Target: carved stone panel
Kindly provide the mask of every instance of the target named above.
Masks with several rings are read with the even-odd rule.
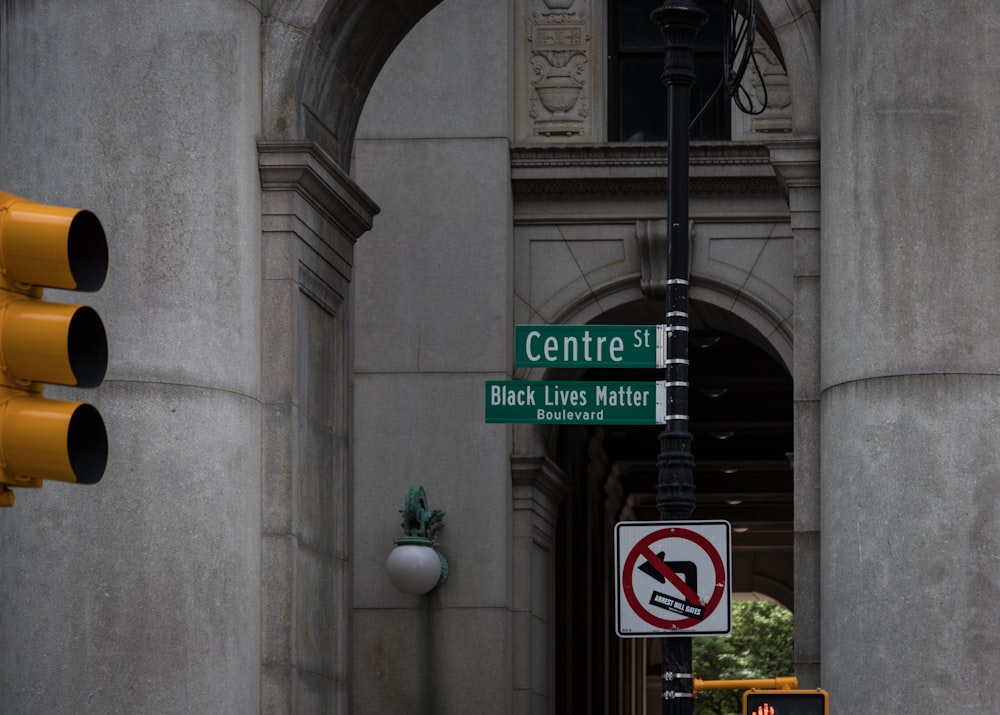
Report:
[[[785,71],[775,54],[758,34],[754,52],[755,63],[750,64],[744,87],[748,84],[755,107],[766,103],[766,108],[761,114],[753,116],[751,120],[751,131],[755,133],[788,133],[792,131],[791,95],[789,80]]]
[[[518,7],[516,127],[518,139],[522,141],[598,141],[604,139],[595,128],[601,123],[595,119],[603,114],[600,51],[598,45],[601,35],[599,23],[603,15],[603,7],[593,8],[600,0],[519,0]]]

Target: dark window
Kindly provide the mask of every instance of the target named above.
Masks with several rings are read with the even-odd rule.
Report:
[[[667,92],[660,79],[663,68],[663,41],[658,27],[650,18],[651,11],[662,5],[662,0],[609,0],[609,141],[665,141],[667,137]],[[699,6],[709,13],[709,21],[697,34],[695,48],[695,69],[697,80],[691,92],[691,114],[692,120],[704,106],[704,111],[691,128],[690,139],[730,139],[730,102],[718,88],[722,75],[724,33],[727,21],[724,0],[698,0]]]

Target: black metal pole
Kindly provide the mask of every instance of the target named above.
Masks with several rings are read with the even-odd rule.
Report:
[[[668,92],[668,251],[666,311],[668,365],[666,369],[667,421],[659,439],[657,503],[660,519],[666,521],[689,519],[695,506],[691,436],[688,430],[688,313],[689,253],[688,206],[690,90],[695,81],[693,45],[697,31],[708,21],[708,14],[693,0],[665,0],[663,5],[652,12],[651,19],[660,26],[665,48],[664,73],[660,76]],[[663,637],[661,641],[664,695],[662,715],[693,715],[691,637]]]

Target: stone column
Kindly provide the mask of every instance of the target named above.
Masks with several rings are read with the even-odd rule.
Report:
[[[819,556],[820,490],[820,228],[819,145],[815,137],[777,139],[769,145],[772,163],[788,202],[793,241],[794,303],[794,345],[793,365],[794,395],[794,561],[795,669],[801,687],[819,687],[820,621],[820,560]]]
[[[992,0],[950,3],[916,0],[903,9],[891,0],[841,1],[823,3],[822,36],[822,420],[821,467],[822,685],[832,693],[838,712],[899,713],[922,711],[979,712],[995,699],[995,664],[1000,658],[1000,632],[995,628],[1000,589],[1000,528],[996,425],[1000,423],[1000,334],[996,308],[1000,300],[1000,205],[995,196],[1000,137],[995,123],[1000,91],[993,72],[1000,54],[996,39],[1000,16]]]
[[[263,142],[259,143],[263,217],[262,366],[262,424],[263,442],[261,596],[262,651],[262,710],[270,714],[305,712],[346,712],[350,710],[350,577],[351,489],[350,292],[355,238],[370,228],[377,207],[319,148],[307,142]]]
[[[555,545],[559,503],[568,491],[568,477],[547,458],[513,456],[511,460],[513,487],[513,567],[514,571],[513,624],[514,672],[513,711],[519,713],[553,713],[555,708],[556,598],[556,563]]]
[[[94,3],[52,0],[43,3],[4,2],[0,30],[4,69],[0,82],[0,187],[43,202],[85,206],[100,216],[110,240],[110,273],[101,293],[85,299],[102,314],[109,333],[110,365],[106,382],[96,393],[58,392],[95,401],[107,424],[111,453],[103,481],[91,488],[49,483],[39,491],[19,491],[16,505],[0,515],[0,710],[11,713],[248,713],[260,711],[260,203],[256,144],[260,123],[260,14],[252,3],[222,0],[196,4],[132,2]],[[53,291],[50,298],[78,299]]]

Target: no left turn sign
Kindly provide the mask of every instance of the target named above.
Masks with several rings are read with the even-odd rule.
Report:
[[[723,635],[731,631],[730,553],[731,549],[730,524],[724,521],[680,521],[676,522],[621,522],[616,525],[616,575],[619,586],[616,601],[616,632],[621,637]]]

